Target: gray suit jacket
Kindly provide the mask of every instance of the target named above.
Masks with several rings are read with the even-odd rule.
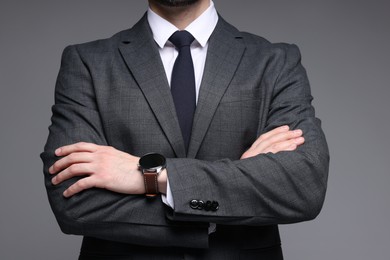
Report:
[[[192,135],[187,157],[176,114],[173,101],[158,50],[145,16],[133,28],[121,32],[108,39],[67,47],[64,51],[55,91],[55,102],[49,136],[42,156],[46,186],[51,207],[63,232],[134,244],[147,245],[190,247],[208,247],[208,222],[227,225],[250,226],[260,226],[299,222],[312,219],[319,213],[323,203],[326,189],[329,157],[325,138],[311,103],[312,98],[306,73],[300,62],[300,54],[297,46],[285,44],[272,44],[260,37],[238,31],[221,18],[210,39],[206,63],[193,125]],[[90,189],[68,199],[62,197],[62,192],[78,179],[71,179],[58,186],[52,186],[48,169],[57,159],[53,151],[60,146],[81,141],[108,145],[137,156],[150,152],[159,152],[167,157],[167,169],[175,205],[174,211],[162,203],[160,199],[150,200],[138,195],[124,195],[101,189]],[[263,133],[284,124],[303,130],[306,142],[295,151],[272,154],[263,154],[244,160],[238,160],[243,152]],[[191,208],[189,203],[192,199],[218,201],[220,208],[216,211],[199,210]]]

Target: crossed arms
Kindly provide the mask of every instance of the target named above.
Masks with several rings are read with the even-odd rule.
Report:
[[[70,197],[84,190],[92,188],[100,188],[123,194],[145,194],[144,181],[138,166],[139,157],[120,151],[112,147],[80,142],[78,143],[65,146],[56,149],[55,155],[61,158],[49,168],[49,173],[55,175],[52,179],[53,185],[57,185],[65,181],[75,177],[84,177],[77,181],[64,191],[64,197]],[[305,142],[301,130],[294,130],[290,131],[288,125],[279,127],[260,136],[246,152],[241,157],[241,159],[249,158],[260,154],[273,153],[284,151],[292,151]],[[159,191],[164,194],[166,193],[167,181],[167,171],[165,170],[158,176],[159,187]]]
[[[183,236],[190,235],[197,231],[190,226],[210,222],[239,225],[265,225],[297,222],[312,219],[320,212],[325,195],[329,158],[325,139],[320,126],[320,121],[314,116],[309,85],[296,48],[292,47],[285,48],[286,60],[275,86],[266,124],[262,134],[238,160],[225,159],[214,161],[180,158],[168,158],[167,163],[167,171],[159,176],[160,192],[165,193],[167,175],[171,185],[175,206],[174,210],[169,209],[160,201],[147,203],[142,195],[137,195],[144,193],[143,179],[137,167],[139,157],[119,150],[110,146],[105,137],[90,73],[74,46],[65,50],[56,87],[56,103],[53,107],[52,124],[48,141],[42,154],[47,191],[52,208],[62,229],[66,233],[86,235],[117,241],[127,242],[136,240],[143,244],[153,244],[149,237],[141,234],[144,227],[170,225],[183,227],[172,236],[175,241],[171,243],[167,232],[167,246],[180,244],[181,230],[185,230]],[[192,211],[188,204],[189,200],[202,197],[217,199],[222,207],[216,212]]]

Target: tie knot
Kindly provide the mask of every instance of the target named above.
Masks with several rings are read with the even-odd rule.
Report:
[[[175,47],[179,49],[185,46],[190,46],[193,41],[194,41],[194,37],[188,31],[182,30],[184,31],[177,31],[174,33],[173,33],[169,39],[175,46]]]

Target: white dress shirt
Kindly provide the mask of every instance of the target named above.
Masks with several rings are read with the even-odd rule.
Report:
[[[192,34],[195,39],[190,48],[194,67],[196,94],[196,101],[197,101],[205,63],[207,54],[208,45],[208,41],[211,35],[214,30],[218,20],[218,15],[212,1],[210,1],[210,6],[195,20],[184,29]],[[158,46],[162,62],[167,76],[168,82],[170,85],[173,66],[178,54],[178,52],[174,45],[168,40],[173,33],[180,29],[168,21],[161,17],[149,8],[147,14],[147,18],[153,34],[154,39]]]
[[[195,39],[190,48],[194,67],[196,94],[196,102],[197,102],[207,54],[208,45],[208,41],[218,22],[218,15],[214,5],[213,1],[210,1],[210,6],[195,20],[184,29],[192,34]],[[177,27],[157,14],[148,7],[147,16],[148,22],[153,33],[153,37],[159,48],[159,51],[161,58],[167,77],[170,86],[172,72],[175,61],[178,55],[178,52],[174,45],[169,40],[170,36],[175,32],[179,30]],[[174,202],[168,179],[167,182],[167,194],[162,196],[163,202],[172,208],[174,208]],[[211,225],[211,231],[215,229],[215,225]]]

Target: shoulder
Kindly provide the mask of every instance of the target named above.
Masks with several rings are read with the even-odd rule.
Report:
[[[126,30],[124,30],[119,32],[108,38],[91,41],[83,43],[74,44],[67,46],[64,50],[64,54],[74,51],[78,52],[79,54],[98,53],[103,53],[112,52],[116,50],[121,42],[122,42],[123,35],[129,33],[130,29]]]
[[[115,58],[120,56],[119,49],[120,46],[124,40],[123,39],[130,33],[131,29],[127,29],[119,32],[108,38],[104,39],[100,39],[88,42],[70,45],[65,47],[62,54],[61,61],[61,65],[64,66],[67,64],[71,66],[76,61],[80,61],[88,67],[93,68],[103,68],[110,65]]]
[[[231,35],[240,40],[241,43],[245,45],[247,54],[251,55],[255,55],[257,58],[260,53],[262,57],[267,56],[278,57],[280,61],[287,56],[295,56],[300,57],[300,52],[298,47],[294,44],[289,43],[281,42],[274,43],[263,37],[255,34],[239,30],[235,27],[227,22],[222,18],[220,17],[220,30],[229,35]]]
[[[129,29],[124,30],[120,31],[109,38],[96,40],[84,43],[72,45],[65,48],[65,53],[67,49],[75,49],[81,54],[79,55],[86,54],[97,54],[102,55],[100,54],[108,53],[117,52],[119,46],[123,43],[131,41],[137,39],[142,38],[142,39],[146,38],[150,33],[150,31],[145,14],[140,20]]]
[[[295,57],[300,57],[300,51],[297,45],[289,43],[281,42],[275,43],[271,42],[263,37],[251,33],[245,32],[240,32],[240,34],[246,47],[249,52],[256,52],[254,53],[260,52],[264,55],[269,55],[278,57],[283,59],[290,56]]]

